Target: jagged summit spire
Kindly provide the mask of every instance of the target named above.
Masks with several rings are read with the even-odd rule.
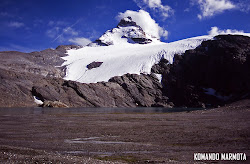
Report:
[[[144,32],[144,30],[134,21],[133,21],[132,17],[128,16],[120,20],[119,25],[118,23],[117,27],[107,31],[98,39],[92,43],[91,43],[87,46],[107,46],[112,45],[131,44],[148,44],[154,42],[159,42],[159,40],[157,38],[150,35]]]
[[[121,20],[118,25],[117,27],[121,27],[134,26],[139,26],[135,23],[137,22],[135,22],[131,19],[133,18],[129,16],[127,17],[126,17],[122,19]]]

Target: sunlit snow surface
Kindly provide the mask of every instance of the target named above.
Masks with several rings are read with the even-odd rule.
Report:
[[[38,98],[35,96],[33,96],[34,100],[35,103],[39,105],[42,105],[43,103],[43,101],[42,101]]]
[[[186,50],[193,49],[200,45],[202,41],[207,40],[213,39],[213,36],[207,35],[182,40],[170,43],[165,43],[158,41],[153,42],[149,44],[133,44],[125,42],[122,44],[117,44],[108,46],[90,47],[87,46],[77,50],[68,50],[68,56],[62,58],[66,61],[62,64],[67,67],[65,79],[68,80],[77,81],[83,83],[94,83],[102,81],[108,81],[112,77],[117,76],[121,76],[127,73],[139,74],[142,73],[149,74],[153,65],[159,62],[162,57],[166,59],[171,63],[173,62],[173,58],[175,54],[180,54],[185,52]],[[102,62],[104,63],[99,67],[88,70],[87,65],[95,61],[96,62]]]

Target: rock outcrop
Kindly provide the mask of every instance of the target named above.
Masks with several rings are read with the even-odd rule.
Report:
[[[103,62],[93,62],[89,64],[88,63],[87,67],[89,70],[95,68],[96,68],[101,66]]]
[[[32,95],[32,87],[36,84],[40,83],[41,79],[52,78],[60,78],[64,77],[65,73],[64,68],[59,66],[65,61],[60,57],[66,56],[66,49],[79,48],[79,46],[60,46],[55,49],[56,50],[50,49],[38,52],[25,53],[13,51],[4,51],[0,52],[0,107],[23,107],[36,106],[34,99]]]
[[[7,71],[11,71],[19,73],[29,73],[39,75],[46,77],[56,77],[61,78],[65,76],[65,72],[64,67],[60,67],[64,61],[61,57],[67,56],[66,55],[66,50],[75,48],[76,49],[81,48],[78,46],[59,46],[55,49],[48,49],[41,51],[37,52],[39,51],[29,53],[25,53],[14,51],[6,51],[0,52],[0,69],[2,69]]]
[[[199,107],[223,105],[227,103],[233,102],[250,96],[250,38],[245,36],[227,35],[219,35],[213,40],[205,41],[198,47],[195,49],[186,51],[184,55],[175,55],[174,61],[173,65],[166,66],[162,81],[164,87],[164,94],[177,106]]]
[[[59,101],[71,107],[140,107],[163,106],[167,106],[167,98],[165,98],[165,102],[162,102],[163,99],[161,89],[162,91],[162,87],[157,78],[152,75],[143,75],[128,74],[118,77],[111,78],[108,82],[103,82],[88,84],[84,84],[72,81],[67,81],[60,79],[56,78],[48,79],[43,79],[32,88],[32,94],[37,97],[44,102],[47,101]]]
[[[59,101],[44,101],[42,105],[40,106],[44,107],[57,108],[68,108],[69,106]]]
[[[134,44],[147,44],[152,42],[157,38],[155,37],[145,33],[143,29],[135,22],[133,21],[131,17],[127,17],[122,19],[121,20],[117,26],[117,27],[107,31],[98,39],[88,45],[89,46],[108,46],[118,44],[122,44],[120,43],[126,42]]]

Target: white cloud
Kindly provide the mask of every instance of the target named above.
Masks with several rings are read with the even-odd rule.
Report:
[[[149,6],[151,8],[163,8],[164,6],[162,4],[161,0],[143,0],[143,2]]]
[[[79,35],[79,34],[76,30],[71,27],[61,28],[63,27],[60,27],[56,26],[52,28],[47,30],[45,34],[50,38],[55,39],[51,42],[57,41],[56,40],[61,43],[62,43],[69,40],[69,38],[75,37]]]
[[[127,11],[123,13],[119,13],[117,17],[118,20],[129,16],[133,18],[131,19],[136,22],[138,25],[142,27],[142,28],[146,33],[156,37],[160,39],[162,37],[164,37],[166,40],[168,36],[168,31],[167,31],[158,25],[152,18],[149,13],[143,10],[135,11],[127,10]]]
[[[224,12],[226,10],[228,10],[236,8],[236,6],[229,0],[197,0],[197,2],[199,5],[202,13],[197,16],[199,17],[197,18],[202,19],[206,17],[211,17],[217,14]]]
[[[48,22],[48,26],[53,26],[45,32],[48,37],[55,39],[51,42],[53,42],[57,41],[62,43],[63,42],[68,41],[70,38],[78,36],[79,34],[73,27],[81,21],[81,19],[79,19],[73,24],[72,24],[69,26],[67,22],[59,21],[50,21]],[[66,27],[64,26],[67,25]]]
[[[167,5],[163,5],[161,0],[134,0],[134,1],[139,7],[143,9],[145,8],[149,8],[155,10],[153,11],[159,12],[164,19],[168,17],[173,13],[173,9],[171,7]]]
[[[19,28],[25,26],[24,23],[20,22],[11,22],[7,25],[10,27]]]
[[[215,36],[221,34],[240,34],[245,32],[241,30],[242,31],[240,31],[233,29],[234,30],[230,29],[221,30],[217,27],[211,27],[211,30],[207,33],[210,35]]]
[[[190,12],[190,8],[187,8],[183,11],[186,12]]]
[[[241,10],[240,11],[248,13],[250,10],[250,0],[240,0],[238,4],[237,2],[237,9]]]
[[[50,38],[55,38],[59,33],[61,29],[60,27],[54,27],[52,28],[47,30],[46,32],[46,36],[48,36]]]
[[[82,38],[77,38],[69,39],[69,42],[71,42],[78,45],[84,46],[90,43],[91,43],[91,39],[90,41],[88,38],[80,37]]]
[[[68,27],[63,29],[63,33],[66,34],[74,36],[77,36],[78,34],[78,32],[73,29],[74,28]]]

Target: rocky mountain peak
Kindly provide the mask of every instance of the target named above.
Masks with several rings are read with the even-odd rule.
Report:
[[[135,23],[137,22],[135,22],[131,19],[133,18],[129,16],[127,17],[126,17],[122,19],[121,20],[119,23],[117,27],[122,27],[135,26],[139,26]]]
[[[129,16],[122,19],[121,20],[117,26],[117,27],[107,31],[98,39],[92,43],[91,43],[87,46],[103,46],[127,44],[148,44],[154,41],[158,41],[157,39],[146,33],[144,31],[136,22],[131,19],[133,18]]]

